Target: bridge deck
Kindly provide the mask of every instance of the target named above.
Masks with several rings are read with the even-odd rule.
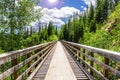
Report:
[[[33,78],[33,80],[88,80],[87,76],[84,74],[84,73],[78,66],[72,58],[64,48],[60,42],[57,42],[57,44],[54,51],[51,53],[50,54],[47,58],[43,64],[39,69]]]

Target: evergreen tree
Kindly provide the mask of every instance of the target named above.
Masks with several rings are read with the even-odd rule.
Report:
[[[53,25],[51,21],[48,26],[48,36],[52,35],[53,33]]]
[[[115,4],[115,6],[118,5],[119,1],[120,0],[114,0]]]
[[[90,24],[90,32],[94,32],[95,34],[96,30],[96,25],[94,20],[92,20]]]
[[[79,24],[76,24],[75,30],[74,33],[74,42],[78,43],[80,38],[83,38],[84,33],[83,26]]]
[[[95,20],[97,23],[101,23],[103,21],[102,14],[102,4],[101,0],[97,0],[97,3],[95,16]]]
[[[103,8],[102,12],[103,14],[102,15],[104,20],[107,19],[108,15],[109,7],[109,0],[104,0],[103,5],[103,6],[102,10]]]
[[[55,35],[58,35],[58,30],[56,26]]]
[[[92,19],[93,21],[94,18],[94,8],[92,4],[91,2],[91,4],[88,16],[88,23],[90,23]],[[88,25],[89,25],[90,24],[88,24]]]

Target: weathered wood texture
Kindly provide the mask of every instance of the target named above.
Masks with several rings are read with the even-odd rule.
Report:
[[[95,79],[90,79],[88,76],[83,70],[80,66],[81,65],[78,65],[76,60],[74,59],[73,55],[70,54],[69,49],[68,52],[64,46],[63,47],[64,49],[67,57],[71,66],[72,69],[77,80],[93,80]],[[77,57],[76,57],[77,59],[79,58]],[[78,55],[78,54],[77,53],[77,55]]]
[[[61,43],[59,42],[58,42],[55,50],[53,54],[54,54],[51,62],[46,76],[45,79],[46,80],[76,80],[75,76],[69,62],[66,55],[65,56],[65,52],[63,48]]]
[[[110,66],[109,65],[109,60],[111,60],[111,59],[116,61],[116,62],[120,63],[120,53],[106,50],[92,47],[88,46],[82,45],[75,43],[64,41],[61,42],[67,47],[65,48],[69,49],[69,52],[70,50],[75,57],[77,61],[78,59],[79,63],[82,63],[84,68],[84,69],[88,70],[88,71],[91,75],[96,74],[99,78],[104,80],[108,80],[109,73],[110,73],[119,78],[120,78],[120,71]],[[104,58],[104,62],[102,62],[100,61],[93,56],[96,54]],[[94,68],[94,64],[96,64],[100,66],[100,67],[103,71],[103,73],[100,72]],[[90,63],[88,63],[88,58],[89,60]],[[88,53],[90,54],[86,54],[86,52]],[[80,53],[79,55],[76,53]],[[83,57],[80,56],[82,55]]]
[[[3,65],[5,66],[3,67],[8,67],[4,65],[9,62],[13,65],[12,66],[3,72],[1,72],[0,76],[0,80],[4,80],[8,77],[12,75],[10,74],[13,74],[13,79],[16,80],[22,80],[25,76],[29,76],[32,70],[33,71],[37,66],[44,58],[53,47],[56,43],[55,41],[53,42],[51,42],[39,45],[24,49],[20,50],[7,53],[0,55],[0,66]],[[20,75],[18,74],[18,70],[25,66],[26,64],[27,66],[28,67],[24,69],[27,69]],[[24,56],[28,56],[22,61],[19,60],[21,56],[22,57],[26,57]]]
[[[84,73],[84,72],[77,64],[72,57],[65,48],[60,42],[58,42],[55,47],[54,47],[52,51],[51,50],[48,56],[46,56],[46,57],[39,65],[35,70],[27,79],[28,80],[89,80],[88,76]],[[93,80],[92,78],[91,80]]]
[[[47,56],[43,59],[41,63],[39,63],[38,67],[33,71],[35,72],[31,72],[33,73],[26,79],[29,80],[35,80],[39,79],[40,80],[44,80],[45,77],[47,73],[47,71],[49,67],[49,65],[51,61],[53,54],[54,50],[56,47],[55,45],[49,52]]]

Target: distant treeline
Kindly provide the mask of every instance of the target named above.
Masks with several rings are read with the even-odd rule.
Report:
[[[39,0],[17,0],[19,1],[13,0],[1,0],[0,3],[0,53],[12,51],[20,49],[31,46],[39,44],[47,41],[51,41],[55,39],[56,40],[58,39],[56,35],[57,35],[57,28],[53,26],[53,25],[50,21],[49,25],[43,28],[40,25],[38,32],[34,31],[35,30],[31,27],[28,28],[28,29],[24,26],[29,26],[30,23],[34,21],[39,20],[41,17],[41,9],[35,10],[34,8],[37,4]]]
[[[108,42],[110,42],[108,38],[111,38],[111,32],[110,31],[104,32],[106,31],[102,29],[104,24],[108,21],[109,16],[115,11],[116,7],[119,3],[119,0],[97,0],[95,6],[92,5],[92,2],[91,4],[85,12],[78,17],[77,15],[77,17],[73,19],[68,21],[69,22],[64,25],[63,25],[60,31],[60,33],[59,37],[62,41],[63,39],[65,40],[74,42],[84,44],[93,46],[103,48],[107,48],[108,50],[111,45],[109,43],[109,48],[108,46]],[[98,41],[96,40],[98,39],[94,37],[96,37],[99,36],[100,38],[98,38],[99,39]],[[106,37],[105,35],[106,33],[107,35]],[[103,36],[100,37],[100,34],[101,35]],[[103,45],[106,43],[107,45]],[[97,34],[96,35],[96,36],[93,35]],[[110,37],[107,36],[109,36],[110,34]],[[96,39],[95,41],[94,39],[95,39]],[[94,41],[93,43],[93,39]],[[100,41],[102,42],[99,42]]]

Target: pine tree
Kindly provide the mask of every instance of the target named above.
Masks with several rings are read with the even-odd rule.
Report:
[[[114,0],[115,4],[115,6],[118,5],[119,1],[120,0]]]
[[[94,20],[92,20],[90,24],[90,32],[94,32],[95,34],[96,30],[96,25]]]
[[[109,7],[109,0],[104,0],[103,3],[103,9],[102,7],[103,11],[102,9],[102,15],[104,20],[107,19],[108,15]]]
[[[58,35],[58,30],[56,26],[55,35]]]
[[[102,16],[101,18],[102,14],[101,15],[102,11],[102,4],[101,0],[97,0],[97,3],[95,15],[95,20],[97,23],[101,23],[102,21]]]
[[[79,24],[76,24],[75,30],[74,33],[74,42],[78,43],[80,38],[83,38],[84,33],[83,26]]]
[[[94,8],[92,4],[91,2],[91,4],[88,16],[88,23],[90,23],[92,19],[93,21],[94,18]],[[88,25],[89,25],[90,24],[88,24]]]
[[[48,35],[49,36],[50,36],[54,33],[52,33],[53,29],[53,25],[51,21],[48,26],[48,31],[47,29]]]

